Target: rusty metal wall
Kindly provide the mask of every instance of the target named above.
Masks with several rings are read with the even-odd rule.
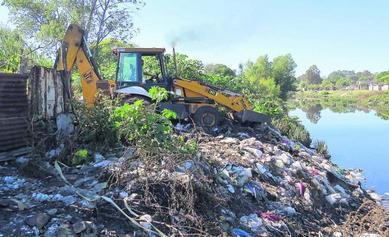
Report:
[[[25,146],[27,143],[27,124],[28,104],[26,87],[27,79],[27,75],[0,73],[0,151],[4,151]]]
[[[62,113],[67,112],[66,105],[69,99],[70,91],[63,88],[68,88],[69,82],[65,82],[66,84],[63,83],[59,74],[56,70],[35,66],[37,67],[32,68],[29,78],[29,88],[30,112],[31,115],[37,118],[48,120],[55,118],[58,114]]]

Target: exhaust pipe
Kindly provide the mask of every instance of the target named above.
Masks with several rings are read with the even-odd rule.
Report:
[[[175,77],[178,77],[178,69],[177,65],[176,56],[175,47],[173,47],[173,58],[175,70]]]

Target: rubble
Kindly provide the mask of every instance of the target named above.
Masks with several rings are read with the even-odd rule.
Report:
[[[37,227],[40,229],[44,227],[49,221],[50,220],[50,216],[44,213],[38,213],[38,214],[31,216],[26,219],[26,224],[27,224],[32,227],[36,226]]]
[[[359,236],[389,236],[388,212],[379,204],[383,198],[373,192],[368,192],[361,187],[363,177],[360,170],[343,170],[309,148],[290,140],[271,128],[247,128],[219,129],[211,134],[203,133],[181,124],[178,130],[186,137],[197,139],[199,152],[192,157],[178,155],[164,154],[158,159],[145,158],[142,152],[130,147],[111,154],[94,153],[94,162],[76,167],[61,166],[62,173],[50,176],[35,178],[24,176],[18,172],[17,160],[0,166],[0,236],[126,236],[161,236],[165,235],[234,236],[348,236],[355,234]],[[54,170],[52,160],[57,154],[44,157],[51,163],[43,166]],[[366,226],[363,221],[367,217],[373,220]],[[113,200],[116,206],[105,200]],[[127,216],[123,215],[117,208],[123,211]]]

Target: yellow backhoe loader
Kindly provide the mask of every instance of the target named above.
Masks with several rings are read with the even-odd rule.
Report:
[[[204,127],[213,127],[217,125],[221,118],[217,106],[222,106],[226,108],[233,117],[233,118],[242,122],[252,122],[269,123],[269,117],[265,115],[254,112],[250,103],[241,95],[233,92],[207,85],[198,81],[184,79],[177,77],[169,76],[165,63],[165,59],[164,55],[165,49],[161,48],[117,48],[112,51],[118,57],[116,75],[116,80],[103,80],[100,76],[84,37],[84,32],[78,25],[70,25],[66,32],[65,36],[60,49],[58,51],[55,67],[56,71],[60,71],[63,77],[69,77],[74,66],[76,64],[80,74],[84,101],[88,106],[93,106],[96,94],[99,89],[109,91],[112,96],[122,95],[129,103],[135,99],[151,100],[148,91],[151,87],[156,86],[165,88],[173,94],[172,98],[160,104],[160,108],[167,108],[177,113],[178,119],[193,118],[196,123]],[[148,71],[143,65],[145,59],[153,61],[156,66],[153,72]]]

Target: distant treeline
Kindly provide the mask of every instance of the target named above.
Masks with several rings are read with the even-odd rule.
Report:
[[[378,73],[372,73],[367,70],[359,72],[352,71],[346,70],[338,70],[331,73],[326,77],[322,77],[320,74],[320,71],[316,65],[312,65],[304,74],[299,77],[298,84],[300,89],[315,89],[324,90],[347,89],[368,89],[370,84],[389,84],[389,71],[386,71]]]

